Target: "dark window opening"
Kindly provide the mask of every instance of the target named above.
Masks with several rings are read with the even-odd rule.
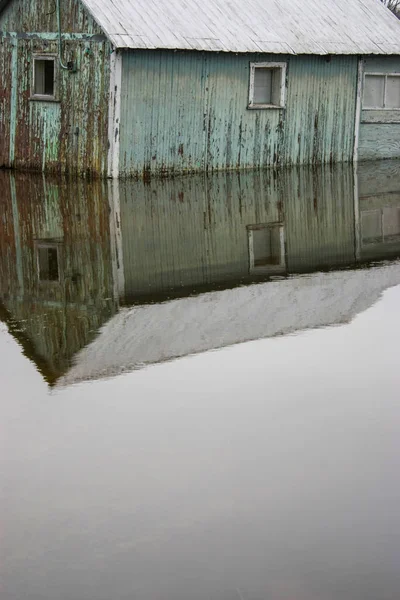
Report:
[[[254,230],[252,231],[253,239],[254,268],[256,267],[280,265],[281,261],[281,247],[280,230],[277,226],[273,228],[265,228]]]
[[[59,281],[59,271],[58,248],[51,246],[45,246],[43,247],[38,247],[38,257],[39,279],[41,281],[51,281],[49,282]]]
[[[55,63],[54,59],[35,59],[34,68],[34,95],[54,97],[55,93]]]

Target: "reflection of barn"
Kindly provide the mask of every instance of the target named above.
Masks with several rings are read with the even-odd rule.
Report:
[[[399,265],[371,271],[353,270],[300,277],[293,274],[355,266],[357,262],[400,256],[400,172],[397,164],[365,164],[355,179],[353,168],[345,165],[237,174],[233,173],[155,181],[116,181],[106,185],[99,181],[59,181],[24,175],[0,174],[0,318],[8,323],[9,328],[51,383],[69,371],[71,361],[87,343],[90,347],[84,353],[93,374],[117,372],[125,349],[127,365],[131,366],[250,339],[349,320],[376,300],[383,289],[400,282]],[[118,296],[123,303],[157,302],[169,296],[186,296],[194,291],[233,287],[240,283],[273,279],[264,285],[250,286],[123,311],[108,321],[117,310]],[[98,342],[94,341],[98,327],[105,325]],[[81,377],[75,368],[71,377]]]
[[[253,0],[245,10],[239,0],[206,0],[200,4],[195,0],[176,3],[154,0],[150,3],[127,0],[0,0],[0,166],[50,171],[89,173],[111,177],[156,175],[335,162],[400,157],[400,21],[377,0]]]
[[[375,164],[364,163],[359,165],[359,173],[360,237],[360,257],[365,260],[395,257],[400,255],[400,163],[392,161],[387,161]]]
[[[320,268],[352,264],[355,260],[354,180],[353,169],[346,164],[334,167],[302,168],[257,173],[221,174],[210,177],[176,178],[172,180],[154,181],[149,184],[129,181],[121,182],[118,187],[119,193],[123,265],[123,286],[120,290],[120,295],[130,299],[153,294],[198,288],[214,284],[255,280],[266,276],[314,270]]]
[[[45,377],[51,382],[68,369],[71,357],[90,340],[97,329],[112,314],[114,306],[110,254],[109,213],[103,186],[99,184],[92,184],[89,197],[84,182],[76,182],[70,185],[27,175],[14,176],[7,173],[0,173],[0,212],[2,216],[2,224],[0,234],[0,286],[1,318],[5,320],[24,348],[26,353],[38,363]]]

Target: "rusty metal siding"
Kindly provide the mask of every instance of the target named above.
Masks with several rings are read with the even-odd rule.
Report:
[[[6,45],[4,41],[0,39],[0,168],[9,164],[10,146],[10,125],[11,103],[11,90],[10,83],[12,79],[12,67],[13,45],[9,44]]]
[[[70,0],[62,5],[63,25],[63,61],[73,59],[76,63],[78,72],[72,73],[58,69],[58,102],[30,100],[33,75],[33,54],[58,53],[56,15],[47,15],[45,10],[33,1],[24,4],[23,13],[19,2],[12,2],[0,19],[2,31],[0,49],[0,128],[4,134],[0,142],[0,165],[24,169],[106,175],[108,135],[108,105],[111,44],[99,35],[99,28],[85,12],[78,0]],[[87,32],[81,33],[85,26]]]
[[[123,55],[121,114],[120,169],[122,175],[164,174],[207,170],[236,169],[287,164],[322,163],[351,160],[354,146],[354,127],[357,85],[357,57],[333,57],[328,61],[322,57],[279,57],[279,61],[288,61],[286,109],[248,110],[249,62],[262,62],[277,59],[271,55],[245,55],[180,52],[127,52]]]

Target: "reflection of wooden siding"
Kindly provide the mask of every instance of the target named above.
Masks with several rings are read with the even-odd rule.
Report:
[[[358,167],[360,224],[360,259],[365,260],[374,260],[400,256],[400,224],[399,220],[400,212],[400,161],[381,161],[377,162],[360,163]],[[371,229],[371,223],[376,224]]]
[[[288,268],[290,272],[308,271],[321,268],[349,265],[355,262],[354,245],[354,176],[352,167],[337,164],[334,168],[304,169],[293,170],[288,173],[285,183],[286,213],[286,231],[288,262]]]
[[[96,330],[112,313],[114,309],[110,248],[108,203],[104,185],[99,182],[88,184],[82,181],[67,183],[20,174],[15,176],[3,171],[0,175],[0,204],[3,218],[0,223],[0,297],[11,319],[18,322],[38,355],[47,366],[47,377],[53,379],[66,370],[73,355],[92,338]],[[59,245],[62,270],[60,282],[39,282],[36,249],[36,240],[48,241],[56,240]]]
[[[248,225],[283,222],[286,245],[288,270],[293,272],[333,265],[352,264],[354,260],[354,183],[352,167],[342,165],[335,168],[298,169],[239,174],[223,174],[207,177],[177,178],[173,180],[146,183],[127,181],[120,184],[122,238],[125,276],[125,293],[129,297],[249,278]]]
[[[210,178],[197,177],[155,182],[148,185],[138,182],[125,182],[121,184],[121,218],[126,290],[127,295],[143,294],[165,290],[226,281],[248,273],[247,225],[262,222],[273,222],[281,219],[281,212],[277,197],[277,192],[272,173],[263,173],[256,176],[221,175]]]

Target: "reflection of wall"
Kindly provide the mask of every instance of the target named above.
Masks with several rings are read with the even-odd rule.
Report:
[[[311,270],[318,267],[354,263],[354,180],[352,166],[340,165],[336,167],[300,168],[288,170],[224,174],[207,177],[178,178],[150,183],[126,181],[120,183],[120,196],[122,241],[125,281],[125,294],[127,298],[172,290],[252,278],[260,275]],[[251,269],[251,255],[254,250],[253,230],[262,225],[267,233],[273,226],[279,235],[275,255],[259,269]],[[278,256],[282,242],[285,256]]]
[[[284,179],[284,198],[285,202],[288,272],[310,271],[314,269],[350,265],[355,262],[354,245],[354,175],[352,167],[345,165],[337,165],[333,168],[299,169],[289,171]]]
[[[81,181],[68,184],[20,174],[15,176],[4,172],[0,174],[0,208],[2,219],[0,226],[0,298],[8,314],[7,321],[21,323],[25,334],[38,355],[46,363],[49,379],[53,378],[67,369],[71,358],[92,337],[93,333],[111,314],[113,287],[111,267],[108,202],[103,185],[98,182],[89,185]],[[40,248],[57,249],[50,256],[53,266],[53,277],[39,277],[39,267],[43,260],[40,256]],[[53,261],[58,261],[58,272],[56,277]]]
[[[282,208],[279,202],[278,191],[274,174],[269,172],[248,175],[226,174],[206,178],[199,176],[148,183],[125,181],[120,187],[122,239],[125,275],[125,292],[127,296],[163,291],[175,288],[203,285],[227,281],[248,275],[249,262],[247,225],[280,221],[282,217]]]
[[[385,161],[360,164],[358,168],[359,191],[360,229],[360,259],[365,260],[376,260],[382,258],[396,257],[400,255],[400,163],[395,161]]]

